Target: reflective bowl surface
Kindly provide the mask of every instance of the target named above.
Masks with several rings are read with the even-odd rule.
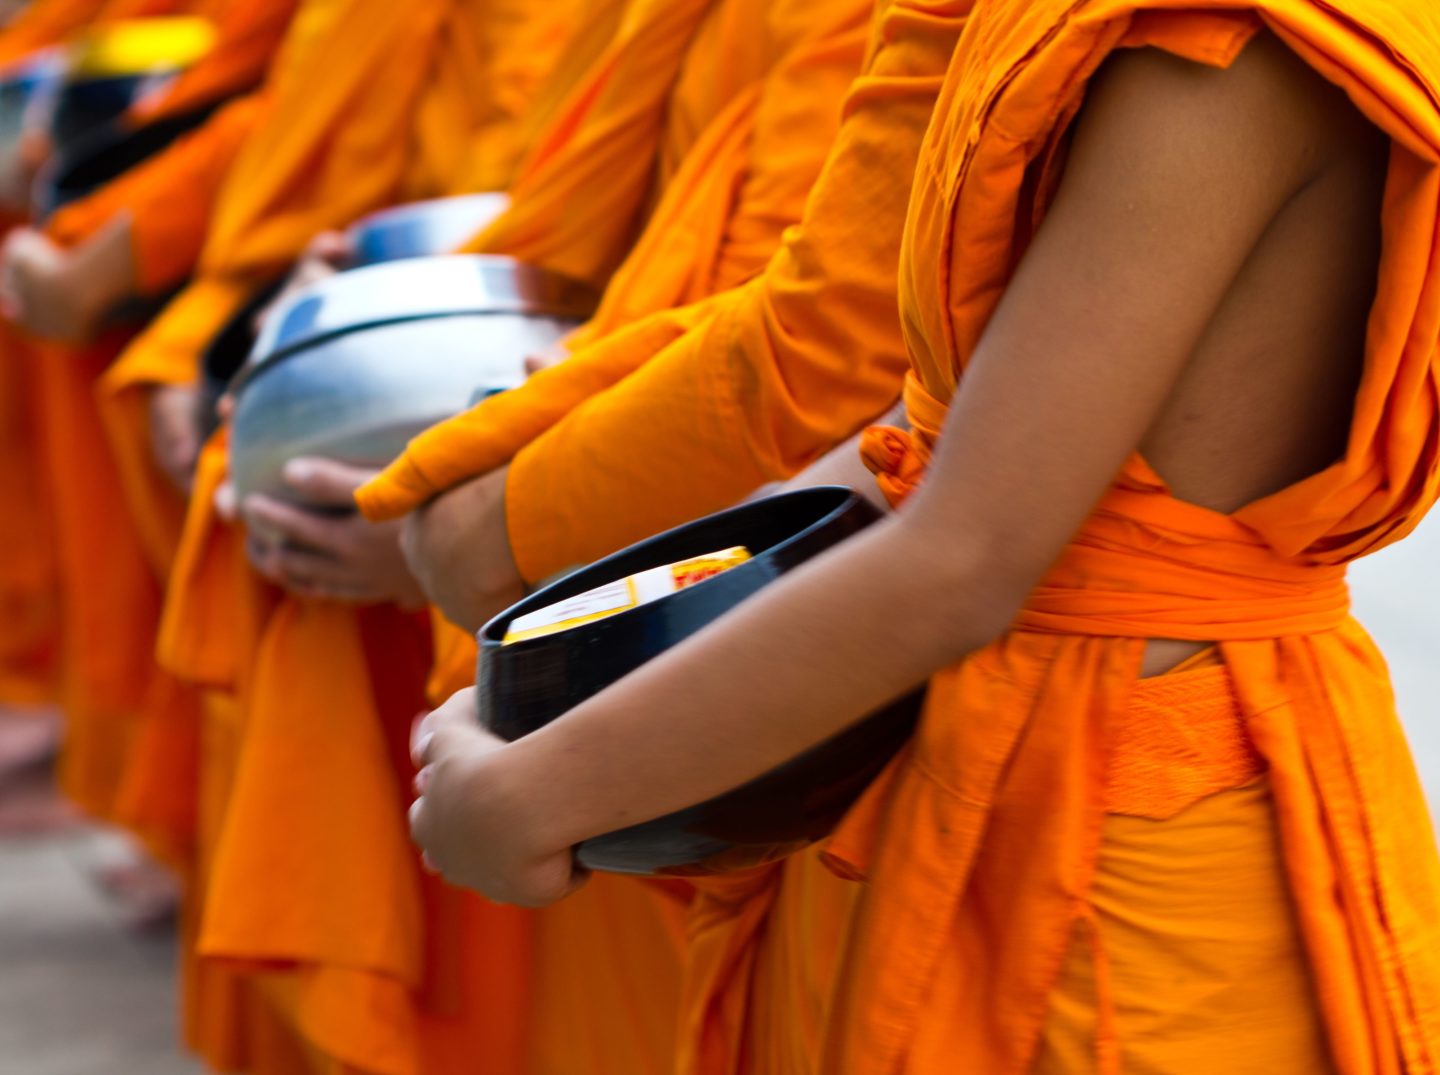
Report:
[[[246,365],[231,387],[235,402],[230,441],[232,477],[241,496],[259,492],[294,500],[281,476],[285,462],[302,455],[316,455],[358,465],[382,466],[397,456],[410,438],[484,397],[522,383],[524,357],[552,346],[580,322],[593,298],[572,283],[501,257],[448,256],[400,261],[339,273],[298,294],[266,322]]]
[[[879,517],[878,510],[847,488],[817,487],[783,494],[746,504],[658,535],[567,576],[527,597],[480,629],[478,678],[481,722],[498,736],[511,741],[538,729],[711,622],[787,572],[858,532]],[[845,812],[911,736],[923,699],[923,690],[909,694],[750,783],[683,810],[584,842],[576,851],[580,862],[590,869],[644,875],[700,875],[751,867],[788,854],[827,836]],[[502,646],[506,626],[515,618],[640,571],[735,546],[746,545],[753,558],[702,583],[625,612],[557,633]]]
[[[356,267],[404,259],[449,253],[465,243],[508,208],[510,199],[506,194],[493,192],[434,199],[402,205],[380,211],[363,218],[349,230],[354,250]]]

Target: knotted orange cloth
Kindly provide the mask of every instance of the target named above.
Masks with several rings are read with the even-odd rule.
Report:
[[[1032,1070],[1045,1032],[1041,1071],[1055,1070],[1066,998],[1075,996],[1071,945],[1094,937],[1093,1069],[1113,1074],[1143,1063],[1151,1042],[1135,1033],[1115,961],[1130,953],[1113,902],[1135,834],[1108,824],[1117,783],[1134,757],[1164,744],[1167,733],[1131,726],[1141,655],[1147,638],[1217,641],[1252,766],[1228,749],[1203,767],[1223,774],[1196,814],[1160,842],[1173,861],[1191,865],[1185,824],[1252,825],[1269,818],[1314,987],[1313,999],[1286,966],[1274,884],[1263,872],[1264,848],[1236,847],[1246,909],[1200,908],[1192,925],[1239,931],[1231,917],[1255,911],[1280,962],[1253,968],[1298,1009],[1318,1005],[1334,1070],[1345,1075],[1434,1072],[1440,1060],[1440,878],[1428,816],[1398,723],[1382,659],[1347,611],[1345,563],[1407,535],[1435,499],[1440,477],[1436,376],[1440,275],[1434,268],[1440,204],[1440,27],[1434,7],[1362,0],[1209,2],[1169,11],[1162,0],[983,0],[967,25],[921,156],[901,261],[901,310],[914,367],[905,396],[914,434],[875,434],[869,448],[898,500],[921,473],[959,378],[1031,230],[1055,148],[1098,66],[1114,48],[1153,45],[1203,63],[1226,64],[1263,22],[1394,140],[1382,218],[1384,251],[1348,448],[1341,462],[1228,516],[1179,501],[1137,456],[999,642],[933,677],[923,722],[911,748],[838,831],[827,850],[839,869],[867,881],[830,1018],[822,1072],[852,1075],[969,1071],[1013,1075]],[[1274,1035],[1249,1038],[1281,1070],[1314,1070],[1304,1027],[1276,1026]],[[1159,1063],[1167,1071],[1212,1071],[1224,1065],[1207,1041]],[[1153,918],[1156,935],[1173,926],[1152,892],[1128,892],[1129,910]],[[1159,790],[1152,771],[1138,780],[1148,803]],[[1216,697],[1214,684],[1195,689],[1197,700]],[[1194,862],[1215,860],[1207,843]],[[1269,798],[1247,803],[1245,788]],[[1252,785],[1262,768],[1269,790]]]

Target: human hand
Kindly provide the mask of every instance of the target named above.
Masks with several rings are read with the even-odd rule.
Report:
[[[247,550],[253,567],[273,582],[301,596],[364,604],[391,602],[409,610],[424,607],[425,595],[407,568],[400,546],[400,522],[372,524],[354,509],[353,492],[376,472],[324,459],[302,457],[286,465],[286,482],[308,506],[302,507],[260,494],[248,496],[237,506],[248,530]],[[221,496],[233,501],[234,493],[222,490],[216,494],[217,509],[223,516],[227,507]]]
[[[551,847],[533,811],[527,810],[522,788],[515,795],[505,777],[507,744],[482,728],[475,719],[476,691],[472,688],[461,691],[416,724],[412,738],[412,756],[419,770],[415,783],[418,796],[410,811],[411,833],[429,865],[454,884],[477,891],[497,902],[530,907],[546,906],[568,896],[584,884],[589,874],[576,862],[571,847]]]
[[[196,384],[168,384],[155,386],[149,397],[150,436],[152,456],[157,466],[179,491],[186,494],[190,492],[201,445],[199,414],[201,391]]]
[[[81,246],[65,249],[41,232],[30,228],[14,229],[0,250],[0,305],[5,315],[33,334],[64,343],[81,344],[97,336],[108,313],[136,287],[129,219],[122,214]]]

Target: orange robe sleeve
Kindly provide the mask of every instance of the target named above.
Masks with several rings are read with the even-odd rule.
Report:
[[[568,360],[418,438],[396,464],[360,493],[361,506],[375,517],[401,514],[446,488],[513,459],[507,497],[513,545],[525,577],[539,578],[560,566],[588,560],[647,533],[731,502],[764,482],[793,473],[880,413],[896,399],[907,360],[893,297],[907,192],[890,178],[911,172],[967,4],[947,17],[902,3],[889,5],[877,25],[865,71],[849,92],[839,133],[799,223],[757,280],[698,307],[650,318],[578,349]],[[597,460],[596,466],[574,467],[577,450]],[[627,505],[625,511],[596,511],[605,502]]]
[[[158,94],[145,97],[130,109],[126,118],[136,125],[181,114],[241,92],[252,90],[262,82],[288,30],[299,0],[224,0],[199,6],[194,13],[211,17],[216,27],[216,41],[210,52],[164,87]]]

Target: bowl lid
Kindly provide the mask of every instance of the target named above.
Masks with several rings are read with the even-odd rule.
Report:
[[[337,337],[385,325],[446,317],[504,314],[582,320],[590,315],[597,301],[593,290],[564,276],[508,258],[488,255],[445,255],[401,260],[353,269],[326,278],[296,294],[266,320],[244,368],[234,382],[233,390],[238,392],[261,371],[290,356]]]
[[[510,205],[509,195],[498,192],[487,192],[432,199],[395,206],[372,213],[350,226],[349,235],[354,251],[354,266],[359,267],[400,259],[451,253],[500,216]]]

